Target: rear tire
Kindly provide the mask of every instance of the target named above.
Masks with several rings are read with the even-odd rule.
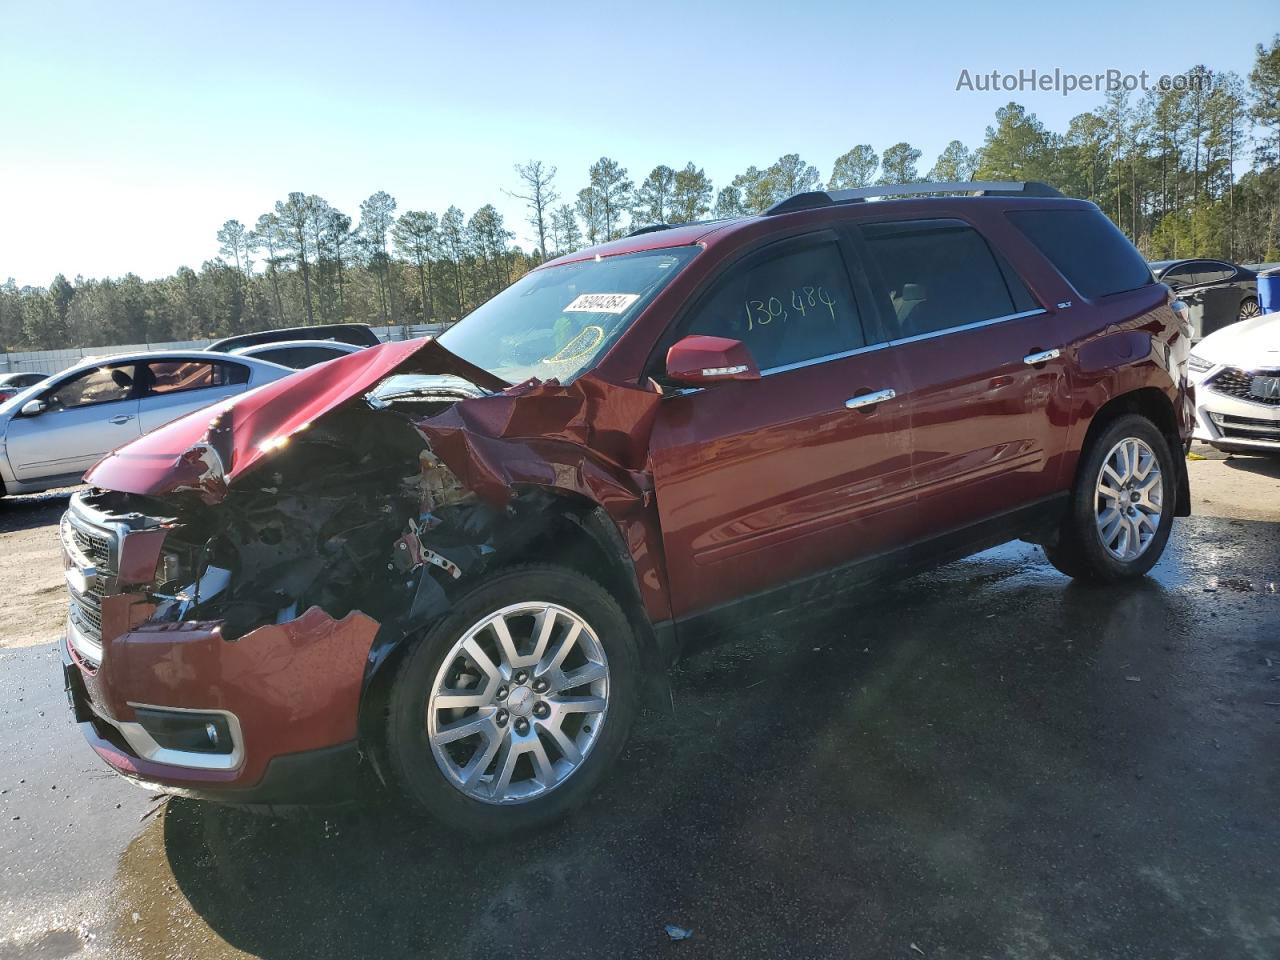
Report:
[[[1259,301],[1251,297],[1246,297],[1241,303],[1238,314],[1238,320],[1246,320],[1260,315],[1261,311]]]
[[[1056,545],[1044,547],[1047,558],[1060,572],[1077,579],[1109,583],[1142,577],[1159,561],[1170,534],[1176,500],[1176,464],[1165,438],[1150,420],[1140,415],[1130,414],[1118,418],[1097,436],[1083,455]]]
[[[548,565],[526,565],[501,572],[461,599],[404,660],[391,690],[386,731],[388,758],[394,783],[413,805],[455,829],[480,837],[497,837],[533,828],[561,818],[587,798],[617,758],[626,741],[639,706],[640,662],[633,632],[619,604],[600,585],[575,571]]]

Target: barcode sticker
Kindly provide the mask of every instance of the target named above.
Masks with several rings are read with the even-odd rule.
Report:
[[[564,308],[564,312],[580,312],[621,314],[639,298],[638,294],[605,293],[581,294]]]

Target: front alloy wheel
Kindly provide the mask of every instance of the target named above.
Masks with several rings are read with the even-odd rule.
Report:
[[[608,713],[609,669],[603,646],[587,622],[574,611],[556,604],[541,601],[515,604],[500,609],[470,627],[448,653],[437,674],[427,706],[427,724],[434,759],[450,784],[470,798],[492,804],[522,803],[539,797],[561,785],[581,766],[598,741]]]
[[[399,664],[387,702],[385,743],[390,781],[414,805],[452,827],[480,837],[506,835],[557,820],[590,796],[625,744],[639,705],[640,659],[632,626],[618,601],[598,583],[576,571],[548,564],[527,564],[489,573],[417,641]]]

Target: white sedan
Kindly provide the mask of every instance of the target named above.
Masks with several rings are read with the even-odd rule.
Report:
[[[1206,337],[1196,345],[1189,359],[1189,375],[1196,388],[1196,422],[1194,437],[1227,452],[1280,454],[1280,313],[1268,313],[1230,325]]]
[[[79,483],[84,472],[107,453],[172,420],[216,402],[294,373],[291,368],[259,359],[196,351],[169,351],[120,355],[89,360],[53,376],[0,404],[0,495],[26,493]]]

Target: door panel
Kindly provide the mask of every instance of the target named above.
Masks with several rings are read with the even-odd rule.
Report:
[[[209,387],[144,397],[140,404],[140,415],[143,433],[148,432],[178,418],[241,392],[245,389],[245,384],[222,387]]]
[[[876,350],[769,375],[756,382],[727,383],[663,400],[651,441],[652,467],[664,537],[674,616],[682,617],[896,545],[910,501],[909,421],[902,397],[906,386],[891,349]],[[898,396],[872,407],[850,411],[845,402],[858,394],[893,388]]]
[[[27,481],[64,475],[81,474],[109,452],[140,436],[137,400],[119,400],[57,410],[53,408],[35,417],[17,416],[10,422],[7,435],[8,454],[17,479]]]
[[[913,482],[917,488],[919,536],[925,536],[1023,506],[1055,492],[1060,485],[1059,468],[1069,420],[1069,383],[1061,356],[1033,366],[1023,361],[1026,356],[1063,347],[1046,314],[1039,314],[899,345],[912,399]]]
[[[911,401],[913,483],[920,507],[912,515],[914,537],[928,537],[1027,505],[1056,490],[1064,430],[1068,385],[1062,357],[1048,354],[1033,364],[1027,360],[1063,346],[1061,334],[1009,265],[972,225],[957,219],[922,219],[863,224],[860,233],[881,310],[897,339],[891,340],[907,378]]]

